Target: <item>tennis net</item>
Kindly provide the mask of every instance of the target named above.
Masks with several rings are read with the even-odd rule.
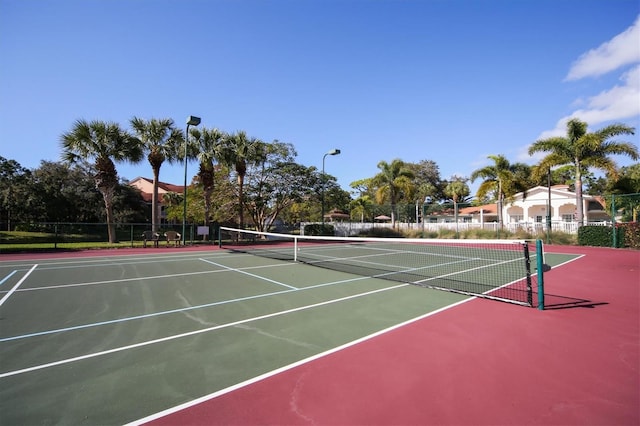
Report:
[[[531,263],[535,256],[542,256],[542,245],[530,240],[452,240],[354,237],[300,236],[220,227],[219,244],[223,248],[284,261],[293,261],[358,275],[407,283],[420,286],[513,303],[526,306],[534,306],[533,289],[538,276],[532,273]]]

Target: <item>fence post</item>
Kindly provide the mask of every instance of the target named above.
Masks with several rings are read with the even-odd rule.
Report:
[[[616,217],[615,219],[615,195],[612,195],[612,201],[611,206],[612,212],[611,210],[612,224],[612,229],[613,239],[612,244],[613,242],[613,248],[617,248],[618,245],[617,240]]]

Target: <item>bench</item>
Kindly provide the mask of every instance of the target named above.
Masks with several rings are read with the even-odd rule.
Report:
[[[147,246],[147,242],[149,241],[153,242],[154,247],[157,248],[159,245],[159,240],[160,234],[152,231],[144,231],[142,235],[143,241],[143,247],[146,248]]]
[[[173,242],[176,247],[180,245],[181,238],[181,234],[177,232],[173,231],[168,231],[164,234],[167,240],[167,245],[168,245]]]

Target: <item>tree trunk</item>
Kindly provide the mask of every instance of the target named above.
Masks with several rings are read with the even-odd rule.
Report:
[[[210,227],[210,221],[211,201],[211,197],[213,190],[213,188],[205,188],[204,191],[204,222],[205,226]],[[208,234],[204,236],[204,241],[208,240]]]
[[[239,208],[239,229],[243,229],[244,218],[243,209],[243,193],[244,175],[238,174],[239,197],[238,210]]]
[[[113,199],[116,187],[118,183],[118,179],[116,170],[112,160],[107,157],[98,157],[96,160],[96,167],[97,171],[95,177],[96,187],[102,194],[105,205],[109,239],[109,243],[115,243],[117,242],[115,230],[115,225],[113,222]]]
[[[108,230],[108,235],[109,243],[113,244],[118,242],[116,236],[115,224],[113,222],[113,202],[114,188],[100,188],[105,204],[106,218]]]
[[[199,166],[199,174],[203,187],[204,209],[204,225],[210,228],[210,219],[212,202],[211,200],[215,182],[215,173],[213,163],[201,162]],[[208,234],[202,239],[208,240],[209,236]]]
[[[456,238],[457,238],[459,233],[458,222],[458,210],[457,201],[456,197],[453,198],[454,208],[454,215],[456,234]]]
[[[152,231],[157,233],[159,221],[158,196],[159,172],[159,168],[153,167],[153,180],[152,203]]]
[[[575,182],[576,202],[576,219],[579,226],[584,225],[584,213],[583,204],[582,183],[582,179],[580,166],[576,164],[576,178]]]
[[[390,191],[389,189],[390,194],[391,210],[391,220],[392,228],[395,229],[396,215],[396,198],[395,193],[393,189],[390,184]]]
[[[497,206],[498,214],[499,228],[502,229],[503,227],[504,220],[503,215],[503,208],[502,210],[504,195],[502,189],[502,185],[500,181],[498,183],[498,202]]]

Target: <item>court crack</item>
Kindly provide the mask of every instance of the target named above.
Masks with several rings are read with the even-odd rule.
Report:
[[[307,373],[302,373],[297,379],[294,387],[291,393],[291,397],[289,403],[291,410],[299,417],[305,421],[310,424],[315,425],[316,423],[312,418],[304,414],[299,404],[300,396],[302,392],[303,384]]]
[[[239,324],[234,326],[234,327],[249,331],[251,331],[263,336],[286,342],[296,346],[317,350],[319,347],[313,344],[299,341],[291,338],[276,335],[265,331],[259,328],[246,325],[247,324]]]
[[[203,319],[198,317],[188,310],[180,312],[184,315],[189,319],[200,324],[208,327],[213,326],[220,325],[217,323],[203,320]],[[185,307],[189,307],[193,306],[181,292],[177,292],[177,296],[181,301]]]

